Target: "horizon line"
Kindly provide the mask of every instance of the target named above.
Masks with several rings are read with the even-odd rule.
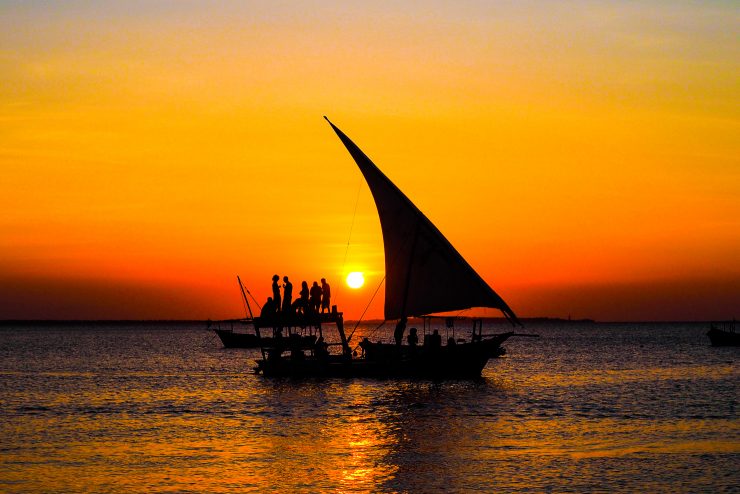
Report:
[[[205,324],[225,321],[218,319],[104,319],[14,319],[0,319],[0,325],[19,324],[63,324],[86,323],[152,323],[156,324],[175,323],[201,323]],[[588,318],[568,318],[549,316],[520,317],[521,321],[540,322],[549,322],[594,323],[606,324],[623,323],[708,323],[733,320],[735,319],[670,320],[599,320]],[[469,317],[466,319],[479,319],[493,321],[508,322],[504,317]],[[367,323],[377,323],[384,320],[375,318],[361,321]],[[357,322],[357,319],[346,319],[345,322]],[[413,317],[409,319],[421,319],[421,317]],[[444,315],[438,317],[444,320]]]

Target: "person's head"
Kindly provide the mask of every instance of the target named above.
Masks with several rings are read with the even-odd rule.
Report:
[[[321,281],[322,284],[325,284],[326,282],[325,278],[322,278]]]
[[[307,282],[305,281],[302,282],[302,287],[305,288],[309,287],[308,286]]]
[[[415,334],[417,333],[417,329],[416,327],[412,327],[411,329],[410,327],[410,332],[411,334]]]
[[[314,281],[312,286],[318,286],[318,283],[315,281]]]
[[[279,279],[279,275],[275,274],[272,278],[273,281],[278,281]]]
[[[273,300],[272,297],[268,297],[267,299],[267,303],[270,304],[274,301]]]
[[[286,276],[284,276],[283,279],[284,282],[288,282],[289,280],[290,279]]]
[[[433,332],[434,335],[438,335],[438,330],[435,329]]]

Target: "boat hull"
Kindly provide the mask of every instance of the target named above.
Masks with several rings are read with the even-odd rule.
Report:
[[[275,345],[275,339],[271,337],[259,337],[255,334],[234,332],[234,330],[212,329],[219,337],[225,348],[256,348],[267,347]],[[297,335],[291,335],[291,337],[284,339],[286,345],[292,344],[298,344],[302,349],[313,348],[316,340],[316,335],[301,336]]]
[[[707,333],[712,346],[740,346],[740,333],[720,329],[716,327],[712,326]]]
[[[237,333],[231,330],[217,329],[212,329],[218,336],[225,348],[260,348],[260,340],[255,334],[243,333]]]
[[[366,348],[365,357],[356,358],[334,355],[322,358],[311,356],[301,356],[297,358],[284,356],[257,360],[256,372],[268,377],[356,377],[389,378],[401,377],[443,379],[478,379],[489,359],[506,353],[503,348],[482,343],[469,343],[448,347],[441,347],[434,349],[420,347],[415,349],[407,347],[400,349],[394,345],[373,344],[374,348]]]

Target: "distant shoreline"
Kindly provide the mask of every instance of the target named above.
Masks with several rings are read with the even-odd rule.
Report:
[[[160,325],[181,324],[200,324],[207,326],[209,320],[189,319],[133,319],[129,320],[113,319],[76,319],[72,320],[58,319],[0,319],[0,327],[17,326],[51,325],[56,326],[91,325],[101,325],[122,326],[134,324]],[[529,323],[540,324],[596,324],[659,323],[708,323],[714,320],[681,321],[675,320],[629,321],[599,321],[591,319],[571,319],[552,317],[519,318],[525,325]],[[497,323],[508,324],[506,318],[481,318],[488,323]],[[376,319],[363,320],[363,324],[381,324],[384,320]],[[421,324],[421,319],[411,318],[409,324]],[[345,320],[345,324],[355,324],[357,320]],[[394,321],[387,321],[386,325],[392,325]],[[440,317],[438,321],[443,322],[444,317]]]
[[[98,324],[117,325],[140,324],[162,325],[171,324],[207,324],[207,320],[186,320],[174,319],[136,320],[138,319],[125,320],[91,319],[65,320],[51,319],[47,320],[43,319],[6,319],[0,321],[0,326],[17,325],[42,325],[40,324],[65,326],[66,325],[83,325]]]

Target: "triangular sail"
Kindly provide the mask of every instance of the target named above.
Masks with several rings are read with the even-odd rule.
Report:
[[[390,319],[467,309],[475,307],[486,307],[499,309],[513,322],[517,322],[516,316],[504,301],[472,268],[442,234],[426,217],[375,165],[346,135],[327,119],[359,167],[371,191],[379,214],[384,243],[386,276],[385,319]]]

